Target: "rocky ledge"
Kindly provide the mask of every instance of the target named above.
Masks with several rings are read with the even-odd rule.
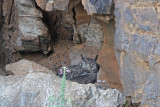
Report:
[[[62,79],[53,74],[45,72],[37,72],[37,68],[34,67],[34,65],[38,65],[37,64],[31,61],[22,60],[18,62],[27,62],[26,65],[26,70],[30,70],[27,74],[19,75],[4,76],[0,76],[0,106],[1,107],[47,107],[51,106],[54,107],[60,99],[57,98],[59,98],[61,91],[61,83]],[[113,89],[109,88],[105,90],[102,90],[98,88],[93,84],[86,84],[88,85],[83,84],[79,84],[74,82],[66,81],[66,86],[65,90],[64,97],[66,103],[66,107],[71,107],[69,106],[78,107],[91,107],[89,106],[96,107],[102,106],[113,107],[122,106],[125,102],[125,95],[116,89]],[[9,65],[7,65],[7,69],[11,68],[13,64]],[[46,69],[41,66],[41,69]],[[19,69],[19,73],[20,71],[24,69]],[[54,99],[58,99],[57,101],[54,101]],[[48,72],[50,71],[49,69]]]

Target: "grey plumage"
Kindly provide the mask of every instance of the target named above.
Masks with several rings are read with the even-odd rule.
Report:
[[[99,67],[97,63],[96,62],[96,61],[98,57],[98,54],[95,59],[85,58],[84,59],[83,55],[81,55],[81,59],[82,59],[81,63],[78,65],[72,65],[68,66],[68,68],[70,71],[71,72],[66,72],[66,79],[72,81],[77,82],[81,84],[94,83],[96,82],[97,78],[97,73],[99,69]],[[61,77],[64,75],[59,73],[58,72],[58,76]]]

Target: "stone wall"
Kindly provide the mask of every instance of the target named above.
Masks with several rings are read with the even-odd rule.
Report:
[[[0,19],[1,17],[0,22],[0,67],[1,67],[10,62],[12,62],[17,61],[19,57],[18,56],[15,49],[12,47],[14,46],[13,43],[15,43],[15,38],[18,34],[18,29],[17,14],[15,6],[13,2],[13,0],[9,0],[5,1],[1,0],[3,1],[0,1]]]
[[[160,74],[160,42],[159,29],[160,25],[159,21],[160,9],[159,4],[160,2],[157,0],[116,0],[115,3],[116,29],[115,36],[114,41],[115,39],[115,48],[116,54],[120,68],[120,72],[121,80],[124,90],[125,94],[128,96],[132,96],[133,100],[133,102],[141,102],[142,106],[155,107],[160,105],[160,78],[159,80]]]
[[[25,0],[1,0],[0,3],[0,66],[2,66],[8,63],[14,62],[18,60],[20,57],[18,53],[20,51],[25,51],[29,52],[34,51],[43,51],[45,54],[51,50],[50,43],[50,37],[47,26],[44,24],[42,19],[43,17],[42,12],[35,6],[37,6],[34,0],[29,0],[31,1]]]
[[[43,15],[40,9],[39,9],[35,6],[37,5],[35,1],[33,0],[27,1],[29,0],[14,0],[14,3],[16,7],[16,10],[18,14],[17,19],[18,17],[18,34],[16,39],[15,42],[16,47],[13,47],[18,51],[41,51],[46,54],[46,53],[50,51],[50,35],[47,28],[46,24],[44,24],[42,19],[43,17]]]

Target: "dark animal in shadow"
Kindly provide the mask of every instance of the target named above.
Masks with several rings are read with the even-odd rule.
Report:
[[[99,69],[99,67],[97,63],[96,62],[96,61],[98,57],[98,55],[94,58],[96,59],[84,58],[83,55],[81,55],[81,59],[82,59],[80,64],[78,65],[72,65],[68,66],[68,68],[70,72],[66,72],[66,80],[71,80],[69,81],[77,82],[81,84],[95,83],[97,79],[97,73]],[[64,75],[59,73],[58,72],[58,76],[61,77]]]

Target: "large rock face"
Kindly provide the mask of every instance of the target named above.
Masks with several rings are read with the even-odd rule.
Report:
[[[82,43],[87,42],[85,43],[89,46],[92,46],[101,49],[102,47],[104,38],[103,37],[101,21],[106,21],[110,20],[110,16],[112,16],[113,10],[113,0],[98,0],[100,1],[90,0],[49,0],[50,2],[45,2],[45,0],[36,0],[38,5],[43,9],[46,10],[45,8],[47,7],[47,3],[53,4],[55,9],[58,10],[69,10],[69,12],[68,16],[72,17],[73,22],[70,24],[74,25],[72,26],[74,29],[74,34],[73,39],[74,43]],[[88,16],[91,15],[93,14],[104,15],[102,16],[98,16],[92,17]],[[57,31],[57,35],[60,35],[64,33],[63,32],[67,33],[64,31],[61,31],[64,29],[60,29],[61,32],[59,34]],[[68,19],[65,15],[64,17],[67,19]],[[54,1],[52,2],[50,1]],[[64,11],[63,13],[65,13]],[[51,17],[53,17],[52,15]],[[100,21],[98,21],[99,19]],[[65,28],[67,28],[66,26]]]
[[[0,66],[5,64],[8,63],[17,61],[20,57],[17,51],[42,51],[45,53],[47,53],[50,49],[50,36],[48,30],[46,26],[42,21],[43,16],[40,10],[37,9],[36,4],[34,0],[1,0],[0,3],[0,51]]]
[[[0,96],[0,107],[47,107],[52,105],[54,107],[57,105],[56,103],[60,102],[60,98],[58,99],[58,97],[60,95],[61,83],[61,79],[58,77],[54,75],[45,74],[41,73],[31,73],[25,76],[10,76],[6,77],[0,76],[0,86],[1,84],[0,91],[1,91]],[[116,106],[122,107],[122,106],[125,102],[125,97],[122,93],[115,89],[100,90],[98,89],[92,84],[85,85],[67,81],[66,83],[66,87],[65,96],[66,103],[65,107],[70,107],[71,105],[74,107],[91,107],[89,106],[96,107],[102,106],[113,107],[118,107]],[[55,98],[59,100],[58,101],[54,101]]]
[[[159,26],[160,28],[159,17],[160,13],[159,8],[159,1],[155,0],[146,0],[148,1],[142,0],[140,2],[136,0],[125,1],[121,0],[116,0],[115,10],[116,22],[115,42],[115,46],[116,54],[120,68],[121,81],[124,89],[125,94],[129,96],[132,96],[133,100],[133,102],[141,102],[142,106],[155,107],[160,105],[160,97],[159,99],[160,93],[160,78],[159,80],[160,74],[160,47]]]
[[[6,76],[0,76],[0,107],[46,107],[51,106],[55,107],[59,102],[60,104],[61,99],[59,98],[61,90],[61,83],[62,79],[55,75],[37,72],[38,68],[34,68],[33,63],[34,62],[26,61],[22,60],[21,63],[20,67],[27,63],[28,66],[25,66],[24,69],[28,74],[21,76],[16,75],[14,76],[10,76],[4,77]],[[124,94],[119,91],[116,89],[112,89],[108,88],[107,90],[102,90],[98,88],[93,84],[86,84],[88,85],[83,84],[79,84],[74,82],[66,81],[66,86],[64,94],[65,96],[66,103],[65,107],[70,107],[71,105],[74,107],[91,107],[89,106],[96,107],[102,106],[113,107],[118,107],[116,106],[122,107],[126,100]],[[16,66],[18,62],[17,63],[8,65],[9,67],[10,65],[10,70],[17,70],[11,66],[15,65]],[[41,65],[41,70],[42,72],[46,72],[46,68],[43,68]],[[20,69],[19,72],[23,72],[23,68]],[[32,69],[29,65],[33,65]],[[32,71],[34,72],[30,72],[30,70]],[[53,101],[56,100],[58,101]]]
[[[46,53],[50,50],[48,50],[49,46],[50,38],[49,34],[48,29],[44,23],[42,21],[43,16],[42,15],[41,11],[36,8],[36,4],[34,0],[29,0],[31,1],[25,0],[15,0],[16,7],[18,12],[18,20],[19,36],[17,38],[16,42],[18,46],[17,50],[24,51],[37,51],[41,50],[45,53]]]
[[[89,15],[96,14],[94,13],[103,14],[111,14],[111,10],[113,2],[113,0],[82,0],[82,4],[84,5],[84,9],[86,10]]]
[[[0,24],[0,67],[1,67],[10,62],[14,62],[18,60],[19,58],[19,54],[18,56],[14,47],[16,44],[16,39],[18,35],[18,28],[17,15],[18,17],[17,13],[16,8],[13,2],[13,0],[5,0],[4,2],[0,1],[0,18],[1,16],[0,22],[1,26]]]

